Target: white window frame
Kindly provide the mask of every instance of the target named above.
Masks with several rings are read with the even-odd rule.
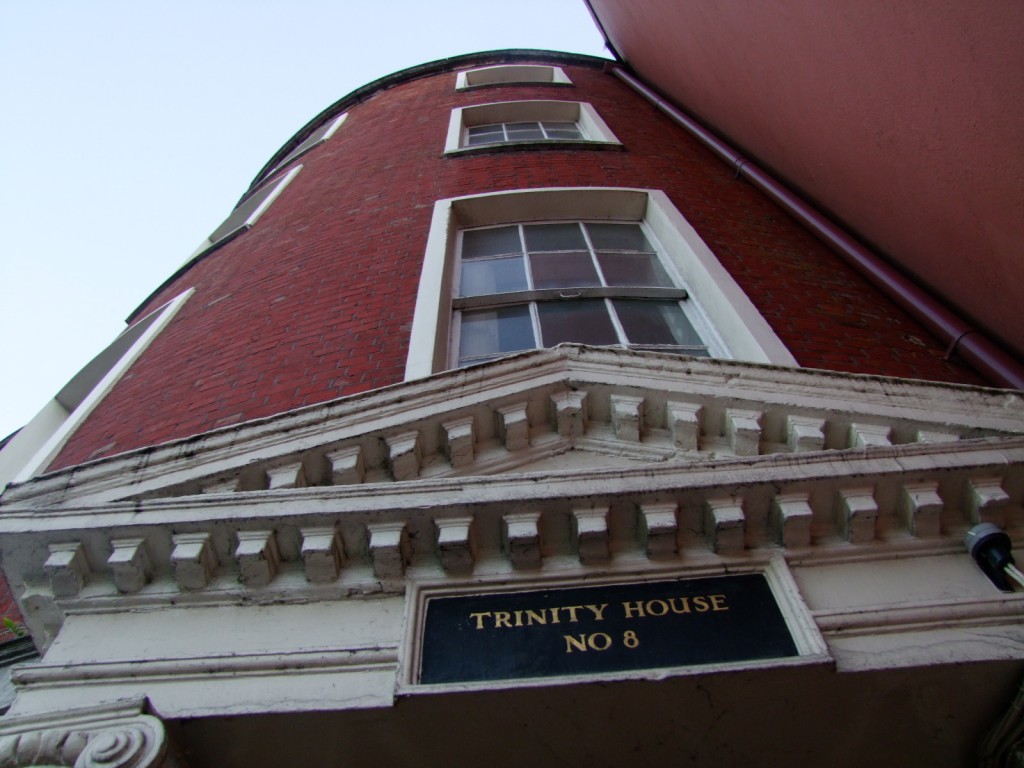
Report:
[[[348,113],[346,112],[327,122],[314,131],[271,170],[268,176],[276,172],[331,138],[344,123],[347,119]]]
[[[251,228],[298,174],[304,166],[298,165],[277,179],[267,182],[234,209],[229,215],[193,253],[185,263],[186,265],[199,256],[213,248],[229,241]]]
[[[458,72],[456,78],[456,91],[500,85],[511,85],[518,84],[571,86],[572,82],[561,67],[545,65],[509,64],[470,69]]]
[[[445,144],[445,154],[452,154],[490,150],[495,148],[521,146],[526,144],[553,145],[568,143],[601,146],[621,146],[621,143],[591,104],[585,102],[550,100],[520,100],[522,101],[496,102],[452,109]],[[470,147],[466,145],[468,128],[474,126],[528,121],[547,122],[575,122],[585,138],[579,140],[547,139],[479,145]]]
[[[419,379],[452,367],[449,346],[452,321],[452,289],[459,231],[465,228],[512,223],[572,220],[644,222],[664,249],[665,255],[682,281],[722,345],[721,356],[746,361],[796,367],[797,362],[761,314],[662,190],[619,188],[546,188],[481,194],[440,200],[435,203],[421,274],[404,379]]]
[[[0,451],[0,491],[11,481],[25,482],[43,471],[56,456],[74,432],[115,385],[132,364],[169,323],[195,290],[191,288],[131,325],[84,367]]]

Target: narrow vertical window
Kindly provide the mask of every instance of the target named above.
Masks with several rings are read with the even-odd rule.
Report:
[[[231,240],[251,228],[300,171],[303,167],[299,164],[280,177],[263,185],[237,206],[229,215],[189,257],[189,261]]]
[[[72,434],[162,330],[166,327],[193,292],[189,289],[158,309],[138,320],[124,331],[65,385],[53,399],[0,450],[0,491],[11,481],[23,482],[44,471]]]

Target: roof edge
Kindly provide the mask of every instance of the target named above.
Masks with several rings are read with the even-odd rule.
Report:
[[[589,55],[539,49],[500,49],[459,55],[436,60],[404,69],[387,75],[358,88],[327,107],[301,128],[276,152],[258,173],[239,202],[243,202],[256,188],[262,184],[282,160],[296,147],[327,120],[364,101],[381,91],[418,79],[448,72],[472,64],[482,65],[529,61],[542,59],[554,62],[602,68],[613,60]]]
[[[236,209],[275,171],[288,154],[326,121],[383,91],[414,80],[445,73],[469,65],[482,65],[541,60],[597,68],[602,68],[614,60],[590,55],[538,49],[505,49],[462,54],[417,65],[386,75],[356,89],[333,103],[308,122],[277,150],[261,169],[232,209]],[[157,295],[200,262],[219,248],[220,243],[197,254],[160,283],[126,318],[126,323],[131,324]]]

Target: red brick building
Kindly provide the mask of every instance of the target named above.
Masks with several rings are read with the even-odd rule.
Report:
[[[21,689],[5,739],[65,726],[67,708],[82,707],[87,749],[99,749],[99,734],[135,728],[148,765],[169,759],[157,716],[168,723],[189,764],[268,764],[354,755],[370,765],[415,759],[468,764],[502,741],[507,707],[524,730],[517,762],[564,765],[692,756],[697,765],[747,762],[768,737],[793,763],[847,765],[928,754],[930,764],[955,764],[995,721],[1020,669],[1020,601],[995,589],[962,551],[962,534],[979,521],[1017,530],[1024,483],[1022,399],[947,352],[947,344],[648,99],[605,60],[550,52],[511,51],[458,57],[404,71],[361,88],[325,109],[269,160],[223,225],[133,313],[128,329],[1,452],[3,563],[43,659],[15,675]],[[749,650],[587,669],[436,674],[428,616],[446,599],[517,599],[597,587],[640,590],[648,610],[671,604],[642,590],[712,584],[743,599],[740,577],[764,581],[790,651]],[[610,649],[613,634],[579,634],[555,655]],[[786,704],[751,724],[746,707],[780,690]],[[916,685],[937,692],[908,715],[902,694]],[[837,718],[858,719],[846,752],[833,737]],[[676,705],[693,717],[693,731],[661,721]],[[719,645],[764,629],[738,620]],[[920,652],[921,637],[955,652]],[[977,694],[953,706],[948,699],[966,688]],[[704,603],[727,611],[725,592]]]
[[[421,266],[434,200],[491,191],[577,186],[660,188],[687,219],[803,367],[973,384],[986,382],[963,365],[944,360],[944,346],[715,157],[604,69],[606,61],[564,63],[571,85],[509,85],[488,89],[453,90],[448,75],[424,76],[387,86],[354,104],[341,104],[319,118],[328,122],[347,109],[346,123],[323,146],[257,177],[256,186],[271,184],[298,165],[303,168],[248,232],[202,254],[156,291],[134,315],[141,318],[189,288],[196,290],[169,328],[94,411],[87,429],[79,429],[53,463],[61,467],[400,382],[404,373]],[[621,143],[610,146],[495,144],[477,153],[446,154],[438,138],[446,134],[452,109],[496,101],[581,100],[591,104]]]

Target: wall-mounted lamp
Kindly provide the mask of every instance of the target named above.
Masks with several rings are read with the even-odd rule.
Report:
[[[1017,569],[1012,553],[1012,543],[1008,535],[993,523],[981,523],[971,528],[965,536],[965,544],[969,553],[992,582],[1001,590],[1009,592],[1015,588],[1024,589],[1024,573]]]

